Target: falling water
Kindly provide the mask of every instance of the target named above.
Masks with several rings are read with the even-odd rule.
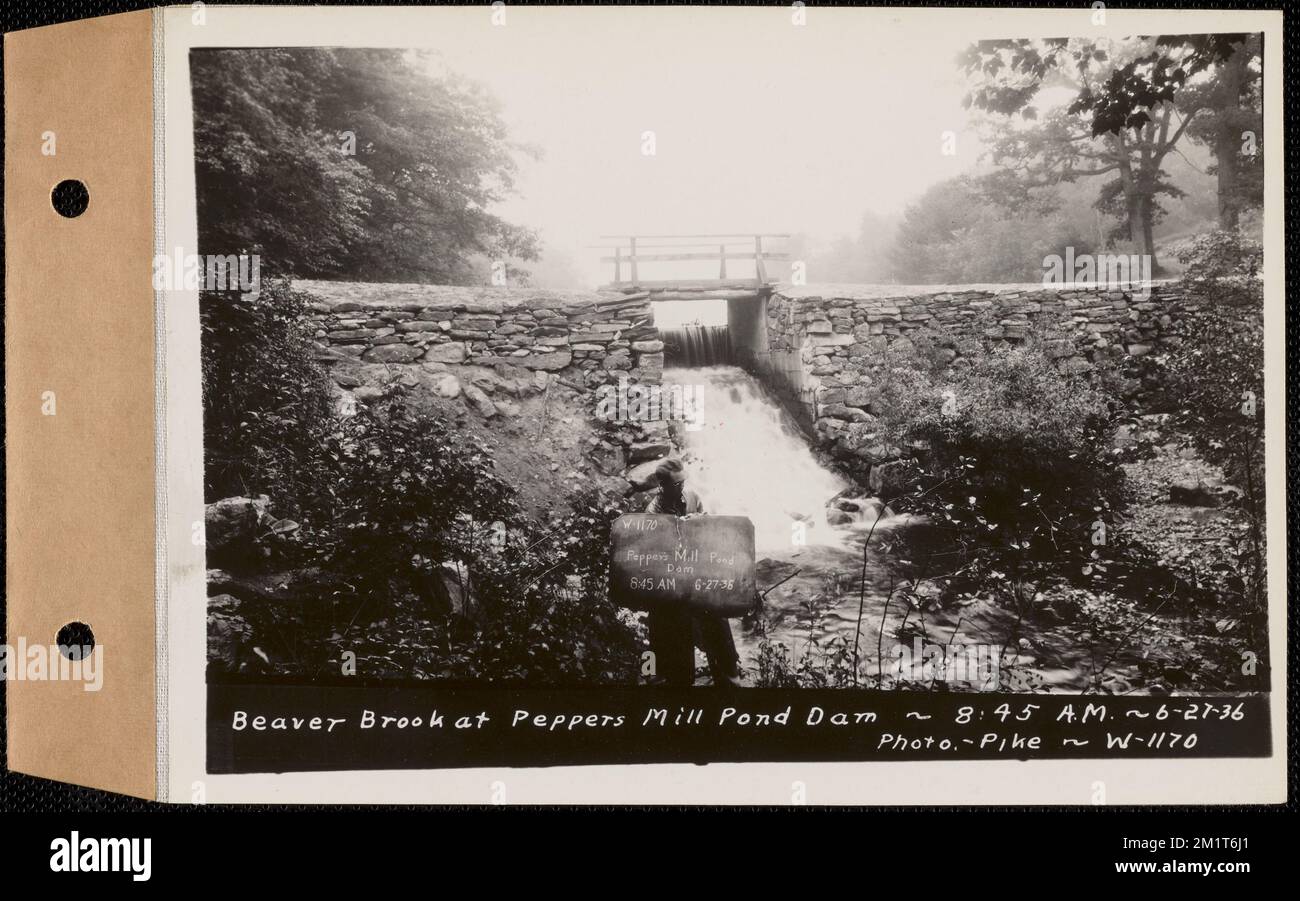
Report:
[[[754,522],[758,554],[790,551],[795,521],[804,522],[807,545],[836,545],[843,537],[826,522],[826,504],[847,486],[841,478],[818,463],[795,424],[756,379],[734,365],[665,369],[663,383],[690,386],[702,400],[698,430],[681,431],[688,482],[699,495],[708,513],[748,516]]]
[[[668,364],[691,367],[717,366],[732,363],[732,357],[728,328],[724,325],[700,326],[691,325],[678,328],[661,329],[660,333],[665,345],[665,357]]]
[[[915,648],[918,634],[926,645],[948,646],[956,642],[1013,646],[1006,661],[1032,669],[1057,690],[1080,690],[1086,686],[1090,648],[1067,626],[1039,622],[986,598],[950,609],[930,606],[917,616],[915,604],[895,592],[900,582],[926,590],[938,589],[932,574],[898,559],[877,539],[905,525],[909,530],[909,545],[941,572],[951,561],[952,548],[941,532],[888,512],[834,527],[827,524],[826,505],[848,486],[839,476],[819,464],[796,425],[757,380],[735,366],[673,367],[663,372],[664,385],[692,386],[692,394],[703,398],[698,414],[699,430],[677,430],[690,486],[699,494],[707,513],[749,516],[755,527],[761,630],[752,619],[733,618],[729,624],[750,679],[758,673],[763,641],[779,643],[795,661],[836,639],[857,658],[864,684],[871,685],[899,643]],[[1016,655],[1016,638],[1030,640],[1040,658]],[[796,520],[807,525],[806,542],[792,541]],[[849,502],[882,510],[875,499],[851,498]]]

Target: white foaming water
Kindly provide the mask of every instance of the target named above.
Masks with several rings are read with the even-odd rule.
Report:
[[[754,525],[758,552],[786,552],[792,549],[792,524],[796,519],[807,522],[807,545],[841,545],[843,534],[831,528],[826,521],[826,503],[848,485],[840,477],[818,464],[804,439],[777,403],[767,395],[755,379],[736,366],[665,369],[662,383],[700,386],[703,399],[699,430],[680,430],[688,485],[698,493],[708,514],[749,516]]]

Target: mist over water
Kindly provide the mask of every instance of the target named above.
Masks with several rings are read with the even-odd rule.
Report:
[[[663,371],[663,384],[699,385],[703,399],[698,431],[682,430],[683,458],[689,484],[699,495],[709,514],[748,516],[754,524],[757,555],[778,554],[792,550],[792,523],[802,519],[807,525],[806,544],[839,546],[843,535],[826,524],[826,503],[848,484],[816,461],[805,439],[788,416],[757,380],[736,366],[709,366],[696,368],[673,368]]]

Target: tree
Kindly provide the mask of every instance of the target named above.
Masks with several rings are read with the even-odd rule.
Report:
[[[269,48],[196,50],[192,56],[199,242],[202,253],[261,253],[264,273],[311,277],[346,275],[357,279],[463,283],[473,278],[472,256],[529,260],[536,257],[536,236],[488,211],[513,189],[516,152],[494,103],[479,89],[452,76],[436,77],[425,54],[385,49]]]
[[[1257,97],[1258,36],[1216,35],[1139,37],[1118,43],[1072,39],[982,41],[971,46],[959,57],[959,65],[977,78],[965,105],[997,115],[993,152],[995,161],[1008,163],[1033,184],[1114,173],[1099,195],[1098,207],[1121,218],[1118,236],[1137,242],[1152,258],[1152,270],[1159,269],[1154,253],[1154,226],[1163,213],[1158,197],[1180,193],[1165,177],[1161,165],[1183,136],[1212,143],[1220,185],[1220,224],[1232,228],[1241,208],[1254,193],[1238,176],[1244,121],[1258,129],[1262,124],[1249,113]],[[1048,87],[1068,87],[1076,96],[1066,108],[1056,107],[1039,127],[1013,127],[1011,117],[1018,114],[1028,122],[1039,118],[1033,102]]]
[[[1085,228],[1068,216],[1053,191],[1040,189],[1023,191],[1002,172],[983,177],[959,176],[936,184],[906,210],[889,255],[893,274],[899,282],[914,284],[1005,283],[1038,281],[1042,276],[1042,259],[1049,254],[1063,254],[1068,246],[1087,253],[1096,243]]]
[[[967,49],[958,62],[976,81],[963,103],[993,115],[990,155],[994,163],[1012,171],[1027,186],[1045,186],[1092,176],[1112,175],[1099,194],[1098,208],[1119,217],[1120,225],[1112,236],[1135,242],[1152,259],[1152,272],[1158,271],[1154,242],[1154,226],[1161,213],[1158,196],[1178,191],[1164,179],[1160,164],[1181,138],[1188,123],[1172,124],[1172,106],[1165,105],[1154,118],[1146,114],[1130,117],[1113,131],[1095,132],[1096,112],[1083,99],[1104,96],[1108,85],[1133,62],[1113,58],[1114,51],[1101,42],[1079,39],[1048,39],[1041,41],[1016,39],[978,42]],[[1066,108],[1055,106],[1041,119],[1033,102],[1045,87],[1066,87],[1076,92],[1076,100]],[[1132,59],[1140,58],[1146,47],[1131,43],[1118,49]],[[1011,117],[1018,114],[1022,121],[1018,126]],[[1083,114],[1093,112],[1092,124]]]
[[[1262,40],[1259,35],[1247,36],[1212,71],[1212,77],[1187,86],[1178,102],[1181,113],[1189,117],[1198,113],[1187,133],[1190,138],[1209,147],[1215,160],[1209,172],[1217,177],[1219,227],[1230,231],[1238,226],[1242,211],[1263,206]]]

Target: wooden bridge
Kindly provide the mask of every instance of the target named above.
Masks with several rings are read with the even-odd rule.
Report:
[[[602,235],[600,239],[618,241],[614,245],[596,245],[601,249],[614,251],[613,256],[601,256],[601,262],[614,265],[614,279],[605,288],[627,293],[646,291],[662,296],[679,294],[694,297],[725,297],[743,294],[752,296],[770,285],[766,262],[789,259],[789,254],[765,249],[764,240],[781,240],[790,238],[788,234],[765,233],[755,234],[665,235]],[[639,265],[678,262],[709,262],[718,262],[718,277],[714,279],[642,279]],[[728,276],[728,262],[753,261],[755,274],[752,278]]]

